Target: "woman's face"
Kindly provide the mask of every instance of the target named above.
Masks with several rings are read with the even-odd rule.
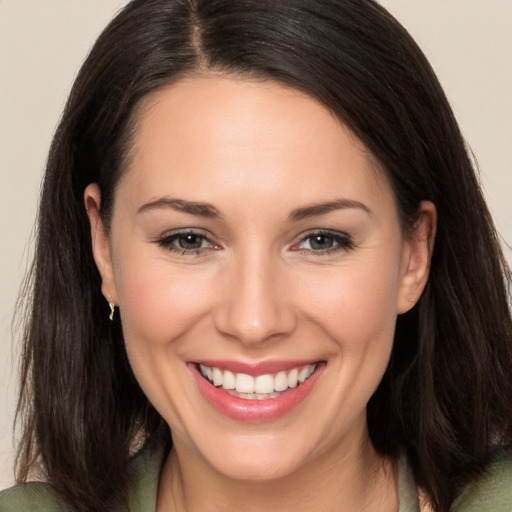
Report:
[[[410,308],[420,294],[426,278],[429,254],[428,239],[435,213],[425,204],[415,238],[403,237],[391,188],[361,143],[327,109],[307,95],[271,82],[256,82],[217,76],[190,78],[155,93],[142,104],[128,166],[117,188],[109,240],[103,234],[98,212],[100,196],[95,184],[88,187],[85,198],[92,224],[95,257],[103,279],[103,293],[119,305],[127,352],[137,379],[146,395],[170,426],[177,455],[226,475],[257,480],[287,475],[322,458],[341,460],[349,453],[360,448],[367,438],[365,409],[386,368],[389,359],[397,314]]]

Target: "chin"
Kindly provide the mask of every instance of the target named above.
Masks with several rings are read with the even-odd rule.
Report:
[[[264,434],[248,433],[241,435],[226,436],[224,440],[210,439],[207,447],[201,446],[196,447],[211,468],[216,472],[230,479],[243,481],[264,482],[284,478],[296,472],[308,462],[307,450],[301,444],[300,440],[291,438],[285,439],[278,433],[269,432]]]
[[[268,456],[262,456],[261,453],[252,453],[250,457],[240,457],[235,454],[231,457],[227,457],[220,461],[215,461],[214,469],[226,477],[230,479],[248,482],[266,482],[273,481],[285,478],[296,472],[299,468],[303,466],[303,462],[295,454],[292,458],[290,454],[279,457],[269,453]]]

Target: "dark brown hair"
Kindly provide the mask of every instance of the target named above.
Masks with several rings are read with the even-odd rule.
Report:
[[[359,137],[378,161],[393,188],[404,230],[413,226],[420,201],[431,200],[437,207],[439,222],[429,282],[416,308],[398,318],[393,354],[381,384],[367,407],[371,440],[381,455],[408,455],[417,483],[424,488],[437,512],[446,512],[462,487],[484,469],[493,450],[512,443],[512,326],[506,286],[510,275],[462,137],[445,96],[427,60],[403,27],[373,0],[134,0],[122,10],[98,39],[76,79],[50,151],[40,202],[35,258],[30,281],[18,418],[24,430],[18,457],[17,481],[24,482],[38,460],[48,480],[76,511],[113,510],[126,498],[127,463],[136,441],[154,435],[164,423],[139,388],[128,363],[119,322],[110,323],[98,273],[92,257],[88,223],[82,199],[85,186],[97,181],[102,191],[102,215],[108,226],[116,186],[136,128],[136,110],[142,98],[162,87],[193,73],[210,71],[273,80],[301,90],[325,104]]]

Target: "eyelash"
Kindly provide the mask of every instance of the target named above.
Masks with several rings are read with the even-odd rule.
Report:
[[[311,232],[301,238],[301,240],[295,245],[293,250],[310,255],[328,255],[340,251],[348,252],[354,248],[354,241],[350,236],[344,233],[330,231],[328,230],[320,230]],[[309,239],[310,242],[316,237],[322,237],[332,239],[334,246],[323,250],[306,249],[298,247]]]
[[[320,230],[311,232],[301,238],[297,243],[292,246],[292,250],[303,254],[314,255],[328,255],[340,251],[348,252],[354,248],[354,243],[351,237],[344,233],[334,232],[327,230]],[[162,236],[155,241],[159,246],[165,248],[169,251],[176,254],[186,256],[199,256],[204,255],[204,252],[218,247],[203,233],[192,230],[185,230]],[[299,246],[309,240],[310,242],[316,237],[318,238],[323,237],[328,239],[332,239],[334,246],[323,250],[319,250],[300,248]],[[209,243],[210,247],[201,247],[194,249],[181,248],[175,245],[178,240],[187,236],[192,236],[201,239],[201,244],[205,242]]]
[[[213,248],[218,247],[203,233],[192,230],[185,230],[166,235],[156,240],[156,243],[160,246],[175,254],[187,256],[199,256],[203,255],[205,250],[210,250]],[[196,249],[191,249],[181,248],[175,245],[178,240],[187,236],[193,236],[201,240],[202,243],[206,241],[210,244],[210,247],[200,247]]]

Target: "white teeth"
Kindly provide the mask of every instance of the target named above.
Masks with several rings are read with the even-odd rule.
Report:
[[[276,398],[289,388],[295,388],[309,378],[316,368],[315,364],[302,367],[298,367],[287,371],[280,371],[275,374],[265,374],[254,377],[250,375],[241,373],[234,374],[233,372],[214,367],[209,367],[201,364],[200,367],[201,374],[215,386],[226,390],[230,390],[230,393],[241,398],[253,400],[253,399],[264,400],[270,398]]]
[[[297,368],[294,368],[288,375],[288,386],[291,388],[295,388],[298,384],[298,374],[299,372]]]
[[[274,389],[274,378],[270,374],[262,375],[255,378],[254,391],[260,394],[271,393]]]
[[[288,387],[288,378],[286,374],[286,372],[282,371],[277,373],[274,379],[274,390],[277,391],[283,391],[287,389]]]
[[[314,367],[312,370],[311,366],[306,366],[308,367],[304,367],[299,371],[298,378],[299,382],[302,383],[311,375],[314,370]]]
[[[219,369],[214,367],[212,372],[213,374],[213,382],[214,386],[220,386],[223,382],[223,378],[222,371]]]
[[[240,398],[241,398],[249,400],[257,400],[257,395],[253,393],[239,393],[238,395],[234,395]]]
[[[223,387],[224,389],[228,390],[235,389],[236,385],[235,375],[231,372],[227,370],[223,373],[223,382],[219,385]]]
[[[254,393],[254,378],[249,375],[240,373],[236,375],[236,391],[240,393]]]

